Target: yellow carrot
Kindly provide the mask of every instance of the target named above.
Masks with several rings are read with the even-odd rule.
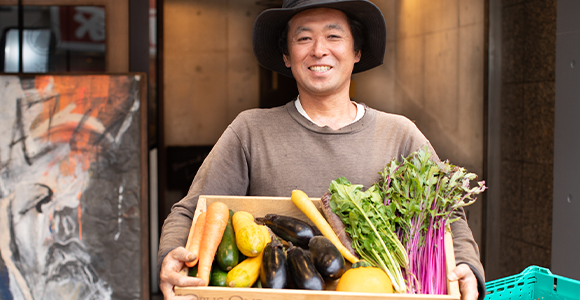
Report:
[[[294,204],[313,222],[323,235],[329,239],[338,249],[345,259],[346,259],[352,263],[359,261],[340,241],[336,234],[326,220],[319,211],[314,204],[310,199],[303,191],[299,190],[293,190],[291,195],[291,199]]]

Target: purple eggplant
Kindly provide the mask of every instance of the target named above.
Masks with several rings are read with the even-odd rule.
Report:
[[[281,289],[286,288],[287,285],[288,271],[286,255],[282,244],[275,235],[275,234],[270,233],[272,241],[265,246],[260,271],[260,280],[263,288]]]
[[[317,270],[308,254],[301,247],[293,246],[287,250],[287,256],[289,272],[289,276],[293,278],[294,285],[297,289],[318,290],[325,290],[325,281]]]
[[[309,249],[312,260],[316,268],[325,280],[335,280],[341,277],[345,270],[345,260],[344,258],[336,246],[327,238],[323,236],[314,236],[309,243]]]
[[[274,214],[268,214],[263,218],[256,218],[256,221],[267,226],[278,236],[286,241],[290,242],[295,245],[306,249],[310,240],[315,235],[315,231],[313,227],[304,221],[292,217]]]

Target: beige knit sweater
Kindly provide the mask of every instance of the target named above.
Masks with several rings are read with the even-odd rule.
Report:
[[[320,197],[327,191],[331,181],[343,176],[354,184],[362,184],[366,189],[379,180],[379,174],[388,162],[408,155],[429,142],[411,120],[401,116],[382,112],[366,107],[365,115],[359,121],[337,130],[326,127],[319,127],[301,115],[292,101],[284,106],[268,109],[254,109],[242,112],[227,128],[201,166],[186,197],[174,205],[163,226],[158,256],[158,267],[169,251],[185,244],[199,195],[240,195],[289,197],[293,189],[300,189],[311,197]],[[477,274],[481,286],[484,282],[483,268],[479,260],[479,252],[462,210],[457,214],[463,218],[452,224],[456,259],[457,263],[468,263]]]

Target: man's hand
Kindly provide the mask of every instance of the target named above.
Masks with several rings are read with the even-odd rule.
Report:
[[[184,266],[185,262],[189,262],[195,259],[194,255],[183,247],[178,247],[169,252],[163,261],[160,272],[160,289],[164,296],[164,300],[176,299],[198,299],[194,296],[176,296],[174,290],[174,286],[200,286],[205,284],[204,280],[198,278],[185,275],[179,273]]]
[[[478,286],[477,280],[473,272],[470,267],[466,264],[460,264],[448,274],[448,279],[451,281],[458,281],[461,297],[462,300],[477,300],[479,295],[478,290]]]

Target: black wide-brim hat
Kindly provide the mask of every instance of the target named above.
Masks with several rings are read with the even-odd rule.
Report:
[[[297,13],[307,9],[324,7],[341,10],[348,16],[357,20],[364,25],[364,43],[361,50],[361,60],[354,65],[353,73],[359,73],[373,68],[382,64],[386,46],[386,25],[383,15],[378,7],[369,1],[365,0],[284,0],[281,8],[268,9],[259,14],[255,21],[253,29],[253,46],[254,54],[260,65],[268,69],[289,77],[293,77],[291,69],[286,67],[279,46],[279,38],[282,31],[286,26],[289,20]]]

